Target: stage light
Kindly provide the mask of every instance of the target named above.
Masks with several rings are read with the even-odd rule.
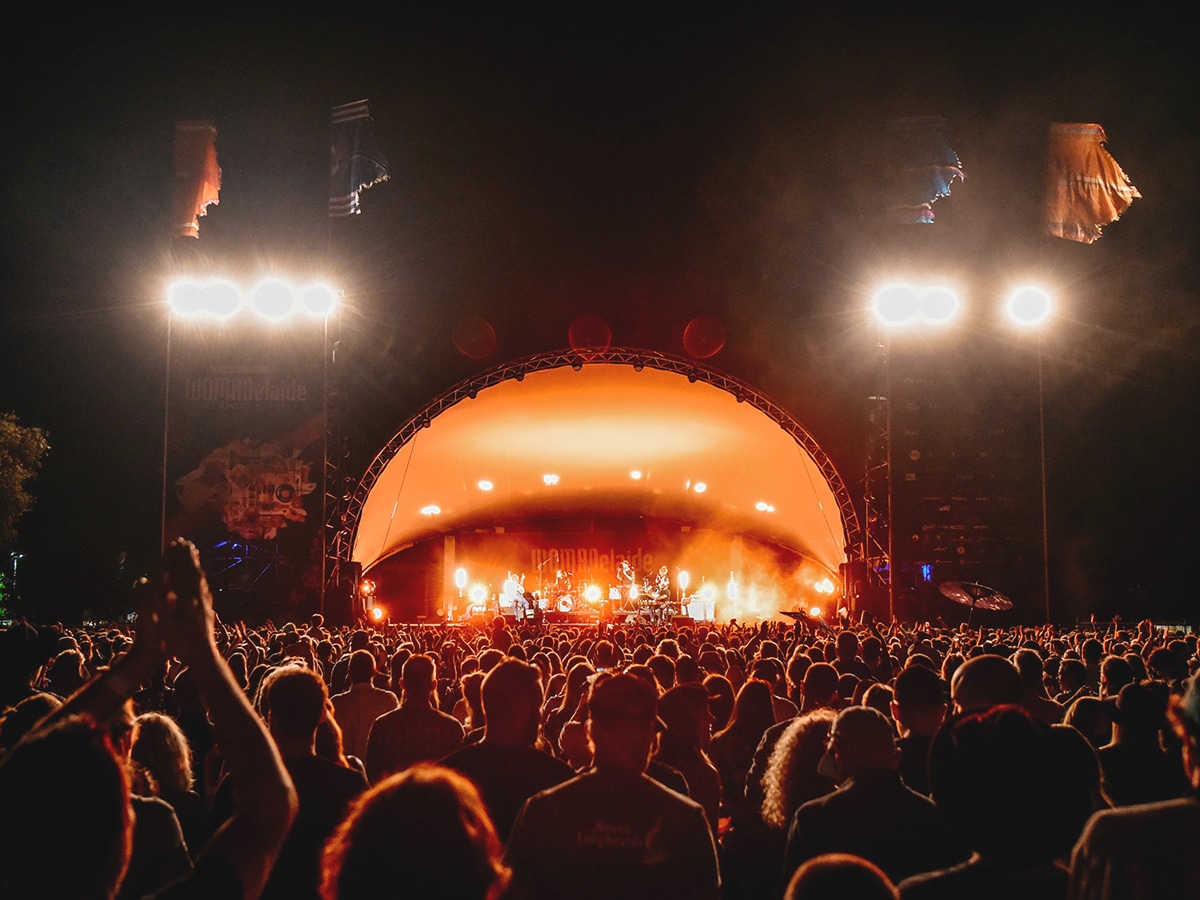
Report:
[[[375,594],[376,590],[376,583],[370,579],[364,579],[360,585],[360,591],[363,596],[369,598]]]
[[[382,621],[384,617],[384,610],[378,606],[371,607],[371,617],[376,622]]]
[[[560,479],[559,475],[551,473],[543,474],[543,483],[548,486],[554,486],[558,484]]]
[[[584,591],[584,600],[590,604],[598,603],[602,597],[602,592],[600,587],[594,584],[589,584]]]
[[[468,574],[466,569],[462,567],[458,567],[455,572],[454,581],[456,588],[461,591],[467,586],[468,580]]]
[[[434,516],[441,513],[440,507],[436,505],[428,505],[421,508],[420,513],[427,516]]]
[[[936,287],[925,292],[921,298],[921,310],[925,320],[932,324],[945,324],[952,320],[958,311],[959,301],[956,295],[946,287]]]
[[[468,596],[472,603],[477,605],[485,602],[488,594],[487,587],[480,583],[473,584],[468,592]]]
[[[736,600],[738,595],[738,586],[736,581],[732,572],[731,571],[730,579],[727,586],[726,591],[727,598],[732,601]]]
[[[494,484],[489,480],[484,479],[476,483],[479,490],[486,492],[493,490]]]
[[[695,482],[693,489],[696,493],[703,493],[707,490],[707,486],[705,482]]]
[[[296,299],[292,290],[288,285],[277,279],[269,279],[256,286],[252,293],[252,304],[255,311],[261,316],[272,321],[279,321],[292,313],[296,305]]]
[[[301,304],[305,312],[315,317],[324,318],[333,312],[337,304],[337,294],[332,288],[322,284],[313,284],[304,288],[301,295]]]
[[[960,304],[957,295],[949,288],[941,285],[921,286],[897,283],[885,286],[872,296],[872,308],[876,318],[882,324],[889,327],[903,327],[922,321],[928,324],[939,325],[947,324],[956,316]]]
[[[630,475],[631,479],[636,480],[641,480],[643,476],[642,471],[638,470],[631,470]]]
[[[817,606],[810,607],[810,615],[814,617],[819,618],[823,616],[823,612],[822,608]]]
[[[818,594],[832,594],[836,588],[833,583],[829,578],[825,578],[818,581],[814,584],[814,588]]]
[[[678,573],[678,584],[681,591],[686,591],[690,580],[690,574],[685,570],[683,570]]]
[[[1050,295],[1043,289],[1033,286],[1022,286],[1012,292],[1006,302],[1006,311],[1010,319],[1020,327],[1034,327],[1044,324],[1054,310]]]
[[[764,501],[760,501],[755,504],[755,509],[761,512],[765,512],[770,509],[770,505]]]
[[[714,600],[717,592],[715,587],[710,584],[706,584],[701,589],[699,593],[700,597],[704,600]]]
[[[894,284],[883,287],[872,296],[872,308],[876,317],[882,324],[893,327],[907,325],[916,318],[920,305],[920,299],[915,289],[908,284]]]
[[[635,600],[639,597],[639,593],[640,593],[638,584],[635,582],[629,586],[629,595],[631,600]]]
[[[175,282],[168,287],[167,298],[169,306],[174,313],[185,316],[195,315],[203,311],[202,307],[203,299],[200,286],[194,282]]]

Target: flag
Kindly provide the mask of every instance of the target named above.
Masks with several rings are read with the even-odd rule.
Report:
[[[940,198],[949,196],[953,180],[965,178],[959,157],[946,140],[944,120],[936,115],[896,120],[891,123],[893,179],[890,194],[889,218],[900,224],[931,224],[935,221],[932,204]]]
[[[215,143],[217,134],[215,125],[211,121],[197,120],[185,120],[176,122],[174,153],[174,188],[171,215],[171,236],[199,238],[199,217],[206,215],[208,205],[218,204],[221,179]]]
[[[389,178],[386,159],[374,144],[370,131],[369,101],[363,100],[332,108],[331,122],[331,148],[329,217],[344,217],[360,213],[359,192]]]
[[[1116,220],[1141,195],[1120,166],[1103,145],[1107,139],[1104,129],[1099,124],[1067,123],[1051,123],[1046,171],[1045,226],[1050,235],[1089,244],[1099,240],[1103,226]]]

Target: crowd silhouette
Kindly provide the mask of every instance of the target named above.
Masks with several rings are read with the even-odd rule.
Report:
[[[1200,669],[1195,634],[1149,623],[995,628],[900,622],[707,624],[612,622],[557,625],[496,619],[485,624],[326,626],[321,617],[282,626],[219,622],[194,547],[179,541],[167,550],[160,576],[140,584],[136,626],[69,628],[17,622],[0,635],[0,898],[489,898],[1023,898],[1198,897],[1200,885]]]

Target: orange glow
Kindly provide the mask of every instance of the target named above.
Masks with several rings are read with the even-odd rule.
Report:
[[[374,621],[379,622],[384,618],[384,612],[382,608],[378,606],[374,606],[371,610],[371,616]]]
[[[685,374],[612,363],[587,363],[577,371],[568,365],[501,381],[442,411],[383,467],[362,507],[352,555],[367,570],[401,549],[447,534],[492,528],[501,523],[584,516],[677,523],[686,530],[716,534],[719,550],[698,552],[695,559],[662,560],[723,587],[732,569],[737,583],[736,602],[717,597],[717,607],[767,617],[796,606],[795,589],[836,572],[845,559],[843,526],[838,499],[814,459],[766,414],[715,386],[690,380]],[[778,562],[731,559],[730,542],[743,537],[785,550],[794,561],[781,570]],[[471,556],[471,576],[500,584],[504,571],[519,563],[511,559],[484,560]],[[811,572],[798,579],[793,571],[796,555],[811,562]],[[493,491],[480,490],[480,481],[492,481]]]

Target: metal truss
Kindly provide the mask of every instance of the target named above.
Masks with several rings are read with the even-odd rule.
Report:
[[[421,430],[430,426],[434,418],[464,400],[473,399],[483,390],[508,380],[522,381],[528,374],[569,366],[578,371],[588,364],[629,365],[639,372],[645,368],[685,375],[691,383],[704,382],[732,395],[740,402],[748,403],[778,424],[815,462],[833,491],[842,517],[844,543],[848,556],[855,557],[864,545],[863,534],[851,495],[832,462],[814,438],[783,408],[740,379],[693,360],[651,350],[624,348],[549,351],[504,363],[457,384],[432,400],[408,420],[372,461],[354,489],[338,522],[332,524],[335,532],[332,547],[336,559],[349,560],[362,509],[371,490],[384,469],[403,447]]]

